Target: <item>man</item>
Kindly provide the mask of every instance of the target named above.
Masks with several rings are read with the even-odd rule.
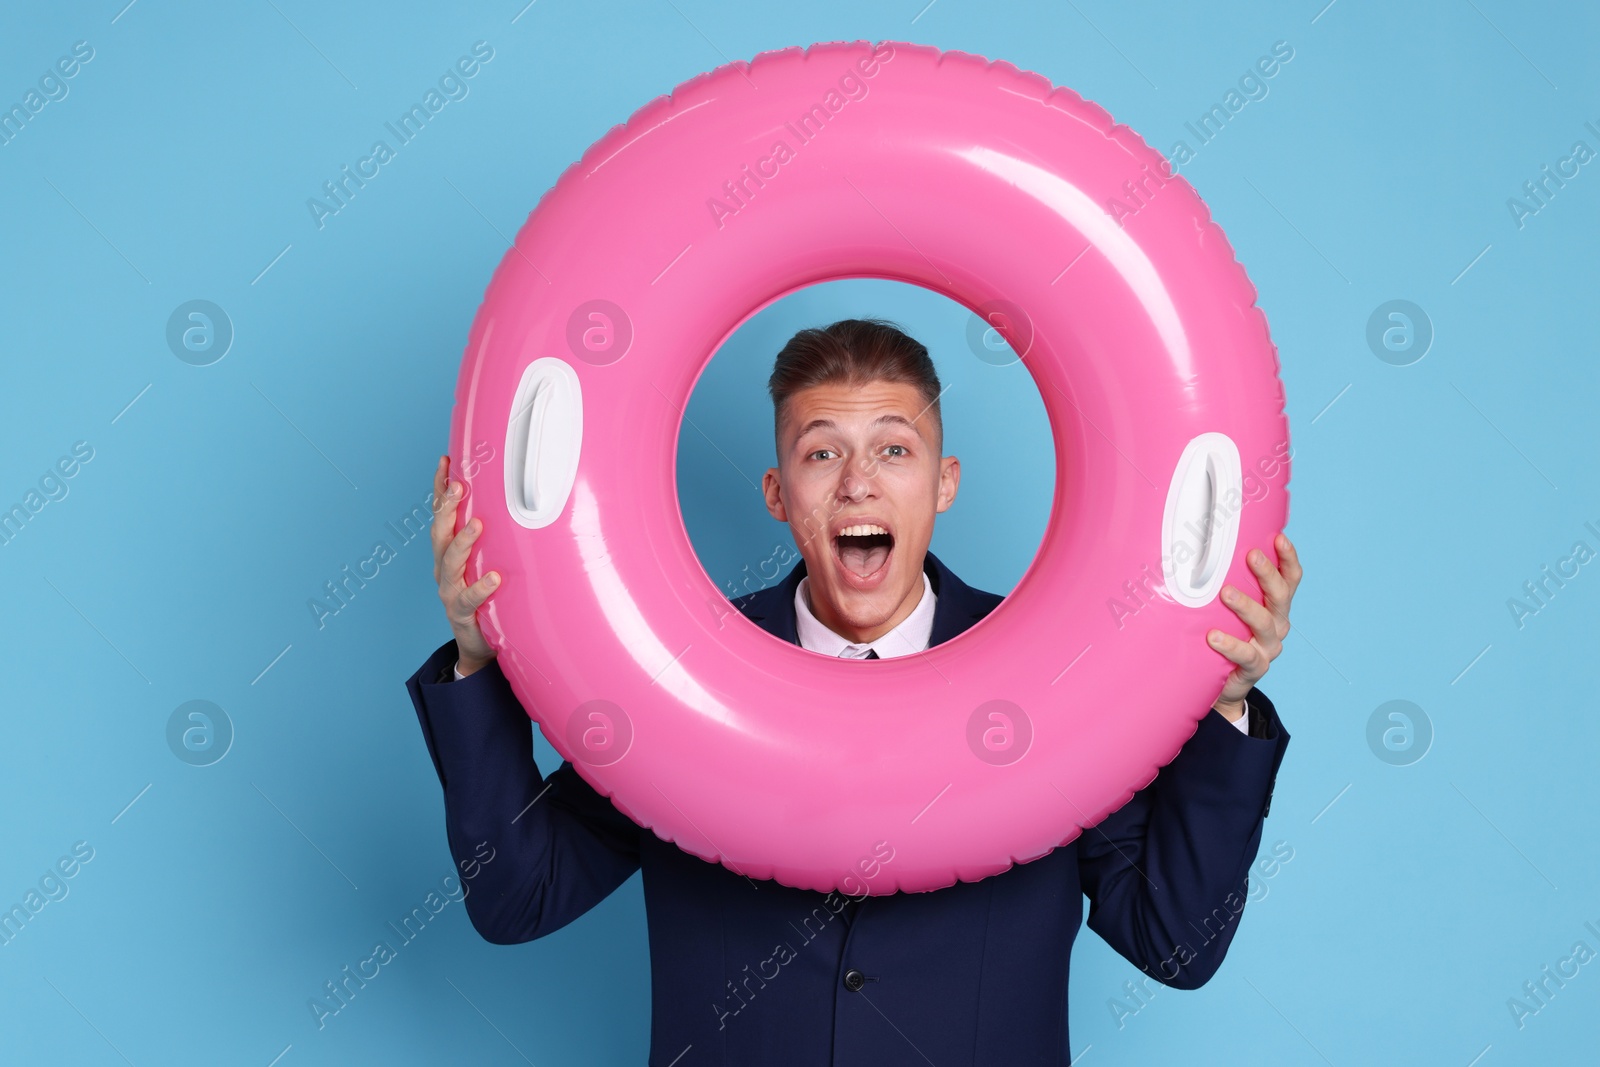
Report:
[[[1066,846],[992,877],[931,892],[856,899],[753,881],[666,844],[622,815],[565,762],[545,779],[531,757],[531,726],[476,624],[475,611],[498,586],[497,571],[463,587],[464,562],[482,527],[478,517],[453,534],[460,483],[445,493],[448,457],[436,469],[433,537],[440,594],[455,635],[406,682],[444,790],[448,844],[459,862],[487,841],[496,861],[481,867],[467,905],[473,926],[491,943],[512,944],[539,938],[573,921],[641,869],[649,929],[653,1004],[650,1065],[1068,1064],[1067,1009],[1069,955],[1089,896],[1088,924],[1122,955],[1167,986],[1195,989],[1216,972],[1238,925],[1276,773],[1289,738],[1270,700],[1253,686],[1279,652],[1301,567],[1290,542],[1278,536],[1282,572],[1257,548],[1247,557],[1267,597],[1264,605],[1228,587],[1223,597],[1252,630],[1250,642],[1211,631],[1212,646],[1236,665],[1217,701],[1173,761],[1123,807]],[[770,514],[790,526],[802,558],[781,584],[732,601],[751,622],[821,655],[887,658],[916,654],[969,628],[1003,599],[969,587],[928,551],[935,519],[957,496],[960,461],[942,454],[939,381],[924,346],[880,320],[847,320],[797,334],[779,354],[770,380],[779,466],[765,472],[763,490]]]

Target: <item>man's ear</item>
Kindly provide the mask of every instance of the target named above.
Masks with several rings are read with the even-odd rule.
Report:
[[[942,513],[948,509],[956,497],[960,478],[960,463],[958,458],[952,455],[941,458],[941,464],[938,500],[936,511]]]
[[[765,502],[770,514],[778,521],[787,523],[788,519],[781,495],[781,481],[779,467],[769,467],[764,474],[762,487]]]

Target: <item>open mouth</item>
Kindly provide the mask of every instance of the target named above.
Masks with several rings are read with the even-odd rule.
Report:
[[[875,586],[887,572],[887,565],[893,549],[894,537],[884,526],[874,523],[861,523],[843,527],[832,539],[835,556],[845,577],[856,587],[865,589]]]

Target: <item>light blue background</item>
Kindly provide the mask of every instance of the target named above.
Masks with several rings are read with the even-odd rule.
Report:
[[[763,7],[698,0],[470,5],[108,2],[3,17],[0,101],[9,105],[79,39],[96,55],[0,154],[0,309],[5,325],[0,507],[18,502],[77,440],[95,456],[0,554],[8,683],[0,771],[0,907],[10,907],[80,839],[95,856],[0,954],[0,1059],[78,1064],[643,1063],[650,1026],[646,932],[637,877],[568,929],[514,949],[483,943],[453,903],[320,1032],[306,1003],[449,873],[440,791],[402,682],[447,635],[424,538],[413,542],[320,631],[306,603],[427,496],[466,334],[493,268],[538,196],[587,145],[652,97],[721,62],[812,40],[896,38],[1005,58],[1094,99],[1164,152],[1279,39],[1295,56],[1185,168],[1254,280],[1281,354],[1294,452],[1289,531],[1307,566],[1285,651],[1263,683],[1293,735],[1263,839],[1293,848],[1293,860],[1259,881],[1223,971],[1198,992],[1163,989],[1120,1027],[1108,1004],[1138,972],[1086,931],[1073,959],[1072,1048],[1087,1064],[1566,1063],[1593,1049],[1600,963],[1590,964],[1519,1030],[1505,1003],[1600,923],[1594,776],[1598,564],[1590,564],[1519,630],[1506,602],[1600,525],[1595,454],[1594,256],[1600,176],[1592,162],[1520,229],[1505,203],[1600,124],[1594,49],[1600,18],[1580,4],[1118,4],[828,3]],[[967,479],[933,546],[974,585],[1009,592],[1042,536],[1053,457],[1032,380],[981,364],[964,345],[966,312],[940,297],[888,283],[841,283],[801,293],[755,318],[710,366],[689,412],[739,470],[687,430],[680,456],[687,523],[713,579],[733,580],[782,535],[749,486],[773,459],[765,379],[775,347],[795,328],[851,314],[888,314],[929,343],[948,382],[946,432]],[[480,38],[496,50],[469,88],[320,231],[304,204]],[[202,368],[175,359],[163,336],[172,310],[197,297],[222,305],[238,333],[226,358]],[[194,698],[222,705],[237,731],[226,758],[201,769],[175,759],[164,734],[173,709]],[[1419,303],[1437,331],[1430,352],[1408,367],[1381,362],[1364,339],[1372,310],[1397,297]],[[1437,734],[1423,760],[1391,767],[1367,747],[1367,718],[1391,698],[1418,703]]]

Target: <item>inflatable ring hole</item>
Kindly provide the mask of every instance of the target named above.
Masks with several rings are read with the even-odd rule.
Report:
[[[769,515],[761,489],[764,471],[777,465],[773,407],[767,386],[777,354],[797,331],[849,318],[875,318],[890,321],[927,348],[940,380],[944,454],[960,458],[960,474],[955,501],[936,516],[929,550],[970,585],[1000,594],[1009,594],[1040,551],[1052,509],[1057,457],[1049,420],[1037,384],[1005,335],[1014,333],[1002,317],[988,322],[945,294],[913,284],[878,277],[823,281],[779,296],[748,314],[715,351],[696,382],[679,429],[676,471],[680,511],[694,552],[711,581],[731,600],[780,583],[802,559],[793,528]]]

